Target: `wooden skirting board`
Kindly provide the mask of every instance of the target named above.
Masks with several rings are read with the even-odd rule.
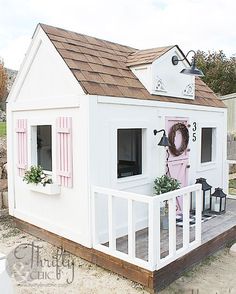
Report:
[[[203,244],[194,250],[168,265],[157,271],[152,272],[114,257],[91,248],[86,247],[31,224],[16,218],[14,218],[17,227],[22,230],[54,245],[60,247],[62,247],[67,251],[88,261],[141,284],[152,293],[156,291],[164,288],[179,277],[193,266],[223,247],[228,243],[236,240],[236,225]]]
[[[180,258],[159,270],[154,272],[153,283],[155,290],[161,290],[181,276],[185,272],[191,269],[195,265],[201,262],[202,260],[218,251],[220,249],[224,247],[231,242],[236,241],[236,226],[231,228],[212,239],[204,243],[199,247]]]
[[[64,248],[65,250],[90,262],[97,265],[116,273],[141,284],[148,288],[153,289],[153,272],[147,270],[119,259],[106,254],[92,248],[88,248],[77,243],[62,237],[43,229],[38,227],[16,218],[14,218],[17,227],[22,230],[41,239],[50,243],[56,246]]]

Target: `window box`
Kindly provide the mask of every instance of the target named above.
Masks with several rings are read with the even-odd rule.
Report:
[[[40,183],[38,184],[28,184],[31,191],[32,191],[44,194],[51,195],[56,195],[60,194],[61,190],[60,186],[59,186],[56,184],[47,184],[44,186]]]

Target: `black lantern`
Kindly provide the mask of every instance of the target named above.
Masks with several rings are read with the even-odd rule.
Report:
[[[226,209],[226,195],[221,188],[217,187],[219,188],[215,188],[215,192],[211,195],[211,211],[214,213],[220,214],[225,213]]]
[[[196,180],[196,184],[201,184],[202,186],[203,201],[202,205],[202,209],[203,213],[204,213],[211,210],[211,190],[212,186],[207,183],[205,178],[199,178]]]

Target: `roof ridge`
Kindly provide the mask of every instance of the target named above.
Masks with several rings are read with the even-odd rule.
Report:
[[[126,61],[127,66],[135,66],[145,64],[149,64],[153,62],[155,60],[159,58],[173,48],[175,47],[179,48],[178,47],[177,45],[174,45],[170,46],[166,46],[153,48],[147,49],[142,49],[128,55],[127,62]]]
[[[135,52],[131,54],[134,54],[140,52],[148,51],[160,49],[167,48],[172,48],[178,45],[168,45],[166,46],[161,46],[149,48],[141,49],[139,49]]]

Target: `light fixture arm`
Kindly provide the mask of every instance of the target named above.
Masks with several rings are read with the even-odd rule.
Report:
[[[157,133],[163,132],[163,135],[166,135],[166,133],[164,129],[162,129],[158,131],[156,130],[157,129],[153,130],[153,132],[156,137]]]
[[[188,54],[192,52],[194,54],[193,59],[195,59],[196,53],[194,50],[190,50],[190,52],[189,50],[183,59],[178,59],[178,61],[179,61],[187,60],[187,56],[190,55]]]
[[[172,58],[172,63],[173,65],[177,65],[179,61],[184,61],[184,60],[188,61],[187,56],[191,53],[193,53],[194,54],[192,60],[193,58],[194,65],[195,63],[196,52],[193,50],[189,50],[191,51],[188,51],[186,55],[185,55],[183,59],[178,59],[178,58],[175,54]]]

